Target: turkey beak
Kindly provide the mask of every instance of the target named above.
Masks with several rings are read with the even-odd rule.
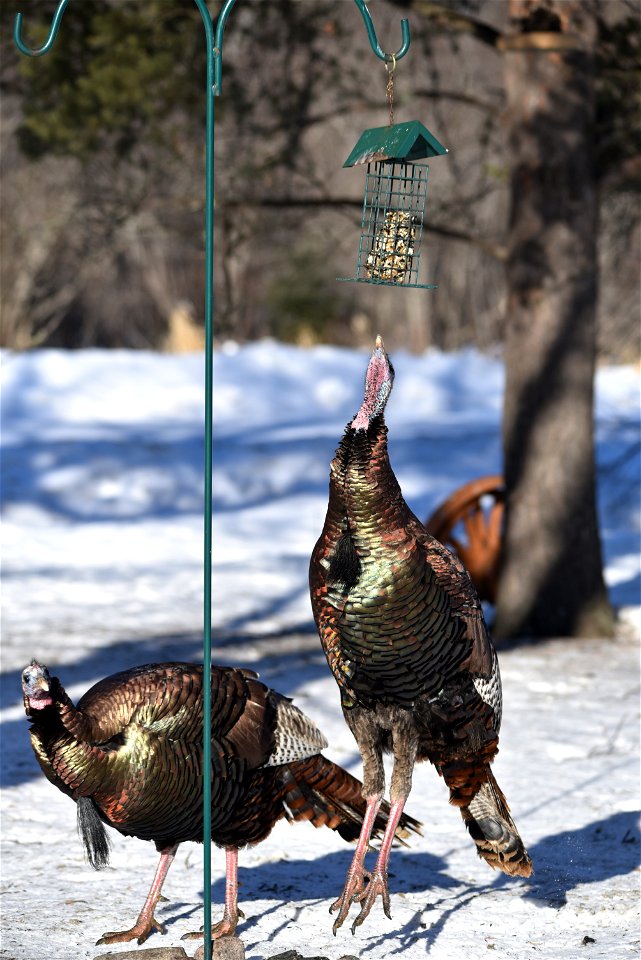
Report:
[[[390,370],[391,375],[393,378],[393,368],[388,354],[385,347],[382,337],[378,335],[375,342],[375,347],[372,354],[372,359],[376,358],[376,359],[385,361]]]

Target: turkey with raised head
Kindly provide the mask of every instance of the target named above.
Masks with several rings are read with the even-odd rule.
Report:
[[[476,590],[459,560],[428,533],[406,504],[389,461],[384,411],[393,384],[394,370],[379,336],[366,372],[364,400],[356,416],[349,422],[330,468],[329,503],[323,531],[313,551],[310,567],[310,588],[313,611],[327,661],[338,684],[344,717],[358,744],[363,764],[363,791],[367,806],[363,826],[342,894],[331,908],[338,910],[333,932],[346,920],[352,901],[362,904],[351,930],[364,921],[379,894],[389,917],[388,864],[395,827],[410,791],[415,761],[429,759],[450,788],[450,801],[458,807],[480,855],[491,865],[513,876],[528,876],[533,868],[490,766],[497,751],[501,711],[501,684],[497,659]],[[391,813],[373,872],[365,871],[364,860],[372,827],[383,799],[385,780],[382,753],[394,754],[390,788]]]
[[[104,823],[123,834],[154,842],[161,858],[146,901],[133,928],[105,934],[98,942],[145,941],[153,929],[165,932],[153,916],[165,878],[180,842],[203,840],[203,665],[173,662],[141,666],[98,681],[74,706],[58,679],[50,675],[46,667],[33,660],[22,672],[23,695],[33,749],[47,779],[77,802],[78,826],[91,864],[98,869],[108,862],[109,846]],[[310,820],[315,827],[328,826],[349,841],[358,838],[365,810],[360,782],[319,752],[328,744],[319,730],[291,701],[263,684],[251,670],[212,666],[212,840],[226,850],[226,892],[223,919],[212,928],[212,938],[234,933],[238,921],[237,890],[238,848],[264,840],[279,819]],[[398,838],[419,829],[419,823],[406,816],[399,826]],[[374,830],[380,837],[387,825],[389,809],[381,808]]]

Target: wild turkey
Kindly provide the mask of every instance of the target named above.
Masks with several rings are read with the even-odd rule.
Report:
[[[339,686],[343,713],[362,755],[367,812],[343,893],[330,909],[339,911],[333,932],[343,923],[354,900],[362,904],[351,931],[363,922],[380,893],[386,915],[390,916],[387,870],[395,824],[409,795],[415,760],[429,759],[450,788],[450,801],[458,807],[482,858],[510,875],[528,876],[533,868],[489,765],[497,752],[501,710],[501,687],[498,662],[475,588],[459,560],[428,534],[406,504],[389,461],[384,413],[395,373],[379,336],[367,369],[363,405],[349,424],[331,465],[329,503],[323,531],[311,556],[310,589],[315,619],[328,663]],[[363,868],[370,830],[382,802],[385,785],[382,752],[393,752],[394,761],[390,787],[391,813],[373,873]]]
[[[77,802],[78,826],[91,864],[98,869],[108,862],[109,844],[103,822],[124,834],[155,842],[161,858],[144,907],[132,929],[104,934],[98,943],[137,940],[144,943],[152,930],[165,931],[153,917],[162,885],[180,842],[202,840],[202,781],[203,665],[175,662],[144,665],[109,677],[96,684],[74,706],[57,678],[34,660],[22,673],[22,686],[32,745],[46,778]],[[235,932],[239,913],[237,903],[237,848],[264,840],[279,819],[310,820],[314,826],[328,826],[349,841],[358,837],[365,809],[360,782],[319,752],[328,744],[319,730],[292,702],[261,683],[253,671],[212,666],[212,838],[226,850],[226,891],[224,917],[211,931],[214,938]],[[400,825],[398,837],[419,831],[420,824],[408,816]],[[379,836],[387,824],[389,806],[376,819],[375,830]]]

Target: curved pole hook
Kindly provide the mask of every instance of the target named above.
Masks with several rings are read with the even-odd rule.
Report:
[[[223,38],[227,20],[236,0],[225,0],[217,18],[213,51],[214,65],[214,93],[216,96],[220,95],[222,86],[222,60]]]
[[[203,18],[208,36],[208,54],[213,53],[214,76],[213,80],[214,94],[219,95],[221,87],[223,34],[228,16],[236,0],[226,0],[217,19],[214,47],[212,52],[210,35],[211,21],[203,0],[195,0]],[[387,63],[398,61],[407,53],[410,43],[409,20],[401,19],[402,45],[394,54],[385,53],[379,44],[371,16],[364,0],[354,0],[363,18],[372,50],[378,58]],[[46,54],[55,41],[63,13],[70,0],[59,0],[59,4],[54,15],[48,36],[41,47],[34,49],[26,45],[22,38],[22,13],[16,13],[14,27],[14,42],[23,55],[37,57]]]
[[[58,7],[55,13],[47,39],[41,47],[34,49],[27,46],[22,39],[22,13],[17,13],[15,18],[14,27],[14,42],[22,54],[32,57],[38,57],[43,55],[48,52],[55,40],[57,35],[61,19],[69,0],[60,0]]]
[[[364,21],[371,47],[377,57],[387,63],[400,60],[408,51],[410,44],[410,35],[409,22],[406,18],[401,20],[402,45],[394,54],[385,53],[380,46],[376,34],[371,16],[364,0],[354,0],[360,11]]]
[[[385,53],[379,44],[371,16],[364,0],[354,0],[363,18],[372,50],[378,58],[389,64],[394,64],[406,54],[410,45],[410,33],[409,22],[406,18],[401,20],[402,45],[394,54]],[[214,95],[220,95],[222,82],[222,53],[224,32],[229,13],[237,0],[225,0],[217,18],[215,34],[215,43],[213,51],[214,63]]]

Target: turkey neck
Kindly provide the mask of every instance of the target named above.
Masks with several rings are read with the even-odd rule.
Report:
[[[55,694],[54,708],[58,714],[61,726],[75,740],[90,743],[100,739],[100,735],[95,729],[96,724],[92,719],[84,715],[73,703],[60,683],[56,681],[57,687]]]
[[[391,543],[399,537],[404,538],[403,528],[407,521],[409,513],[396,478],[390,466],[387,444],[387,429],[383,415],[379,413],[366,430],[355,430],[348,426],[332,464],[330,490],[330,510],[341,524],[346,527],[362,560],[366,560],[376,542],[383,549],[385,543]]]
[[[420,694],[436,692],[442,686],[438,633],[442,610],[430,611],[426,594],[429,588],[424,546],[416,537],[418,522],[403,500],[402,493],[390,466],[387,449],[387,430],[382,413],[373,419],[366,431],[347,429],[331,467],[330,502],[322,547],[326,552],[325,591],[317,591],[316,610],[323,629],[323,642],[330,666],[343,692],[343,706],[374,706],[381,703],[412,707]],[[436,668],[426,683],[426,664],[436,656]],[[349,542],[355,563],[345,542]]]
[[[49,780],[74,797],[90,795],[108,769],[108,755],[104,750],[77,736],[68,728],[67,723],[78,728],[82,727],[82,715],[73,705],[62,687],[58,686],[54,703],[40,714],[31,716],[32,726],[29,732],[34,751],[42,769]]]

